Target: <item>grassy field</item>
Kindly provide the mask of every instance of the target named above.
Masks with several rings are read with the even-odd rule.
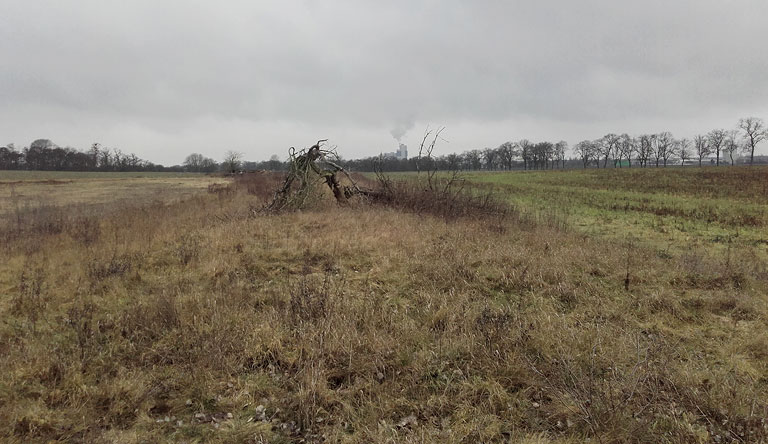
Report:
[[[354,203],[350,208],[338,208],[329,197],[302,211],[266,215],[256,211],[280,179],[271,177],[209,189],[204,181],[164,193],[152,192],[156,178],[126,179],[111,203],[96,195],[105,212],[81,212],[83,203],[55,196],[60,185],[46,185],[58,211],[30,213],[21,227],[8,212],[0,240],[0,442],[150,443],[297,443],[301,442],[380,443],[665,443],[766,442],[768,436],[768,266],[759,248],[743,239],[760,237],[766,200],[760,190],[766,169],[726,168],[719,170],[580,171],[476,175],[471,180],[490,184],[516,207],[507,213],[457,217],[428,205]],[[725,255],[710,229],[741,233]],[[16,186],[16,194],[38,186],[43,177]],[[89,179],[73,179],[72,186],[90,187]],[[128,207],[123,199],[140,195],[147,194]],[[674,224],[690,226],[688,240]],[[402,208],[424,208],[417,214]]]
[[[19,171],[0,171],[0,218],[7,217],[12,213],[27,213],[43,209],[78,205],[84,208],[98,208],[115,207],[118,203],[131,206],[143,205],[149,202],[185,199],[206,189],[209,184],[224,181],[220,178],[199,174],[145,173],[57,172]]]
[[[467,178],[472,182],[492,185],[507,199],[522,210],[557,217],[566,225],[578,231],[595,237],[615,239],[631,239],[664,251],[674,250],[678,253],[702,248],[727,253],[728,249],[739,248],[749,249],[768,259],[768,167],[749,168],[715,168],[621,169],[467,174]]]
[[[15,170],[0,170],[0,182],[21,181],[57,180],[92,179],[115,179],[138,178],[158,179],[159,178],[191,178],[205,176],[201,173],[150,172],[87,172],[65,171],[37,171]]]

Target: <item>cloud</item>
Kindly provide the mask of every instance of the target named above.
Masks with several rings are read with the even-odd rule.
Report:
[[[687,121],[730,127],[743,115],[768,115],[768,84],[763,79],[768,66],[768,54],[760,48],[768,35],[763,19],[768,13],[768,3],[755,0],[698,0],[623,2],[606,0],[527,2],[437,0],[377,2],[370,1],[192,2],[178,0],[121,2],[85,0],[76,2],[5,0],[0,23],[0,140],[24,144],[42,136],[59,143],[86,146],[97,136],[111,139],[99,141],[166,163],[180,162],[191,150],[218,156],[235,144],[251,158],[268,158],[277,147],[306,144],[320,137],[330,137],[348,158],[390,149],[393,138],[403,139],[410,129],[433,123],[447,126],[455,150],[474,148],[473,144],[534,136],[517,132],[531,127],[552,129],[541,137],[573,140],[587,133],[596,138],[609,131],[634,131],[656,122],[675,133],[690,130]]]

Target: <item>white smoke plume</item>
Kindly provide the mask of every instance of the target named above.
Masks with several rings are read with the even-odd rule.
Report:
[[[401,140],[409,130],[410,130],[414,127],[415,123],[412,119],[408,119],[403,121],[398,122],[394,128],[390,132],[393,138],[395,138],[399,143]]]

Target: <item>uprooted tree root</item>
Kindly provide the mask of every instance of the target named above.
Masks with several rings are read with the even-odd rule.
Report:
[[[333,148],[329,149],[322,148],[327,139],[322,139],[308,149],[304,149],[298,152],[292,146],[289,152],[289,161],[290,169],[282,185],[275,193],[272,201],[262,209],[267,212],[278,212],[288,209],[299,209],[305,206],[308,200],[319,183],[325,183],[332,192],[338,204],[344,206],[349,204],[348,199],[354,195],[361,195],[366,194],[357,184],[345,169],[338,164],[339,157]],[[349,180],[350,185],[342,185],[338,176],[339,172]]]

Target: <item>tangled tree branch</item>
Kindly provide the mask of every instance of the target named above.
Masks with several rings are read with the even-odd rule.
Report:
[[[484,192],[476,188],[468,189],[458,170],[454,170],[444,176],[439,175],[433,153],[443,128],[433,131],[427,130],[420,147],[417,162],[419,169],[415,179],[392,180],[381,169],[381,165],[377,162],[375,171],[377,182],[373,189],[361,188],[346,170],[340,164],[340,160],[334,148],[325,148],[326,139],[320,140],[309,148],[297,152],[293,146],[289,152],[289,172],[269,203],[258,212],[279,212],[286,209],[299,209],[305,207],[319,184],[324,183],[332,192],[339,205],[348,206],[351,196],[364,196],[369,203],[413,212],[431,214],[448,219],[463,217],[504,218],[510,211],[509,207],[492,196],[490,191]]]
[[[281,187],[276,191],[273,199],[264,209],[265,211],[274,212],[283,210],[287,208],[300,208],[305,205],[316,184],[323,181],[332,192],[338,204],[346,206],[350,197],[357,194],[366,194],[359,187],[346,170],[338,164],[339,157],[334,148],[323,148],[328,139],[322,139],[309,148],[297,151],[292,146],[289,151],[289,161],[290,169]],[[337,173],[343,173],[352,185],[346,186],[341,186]]]

